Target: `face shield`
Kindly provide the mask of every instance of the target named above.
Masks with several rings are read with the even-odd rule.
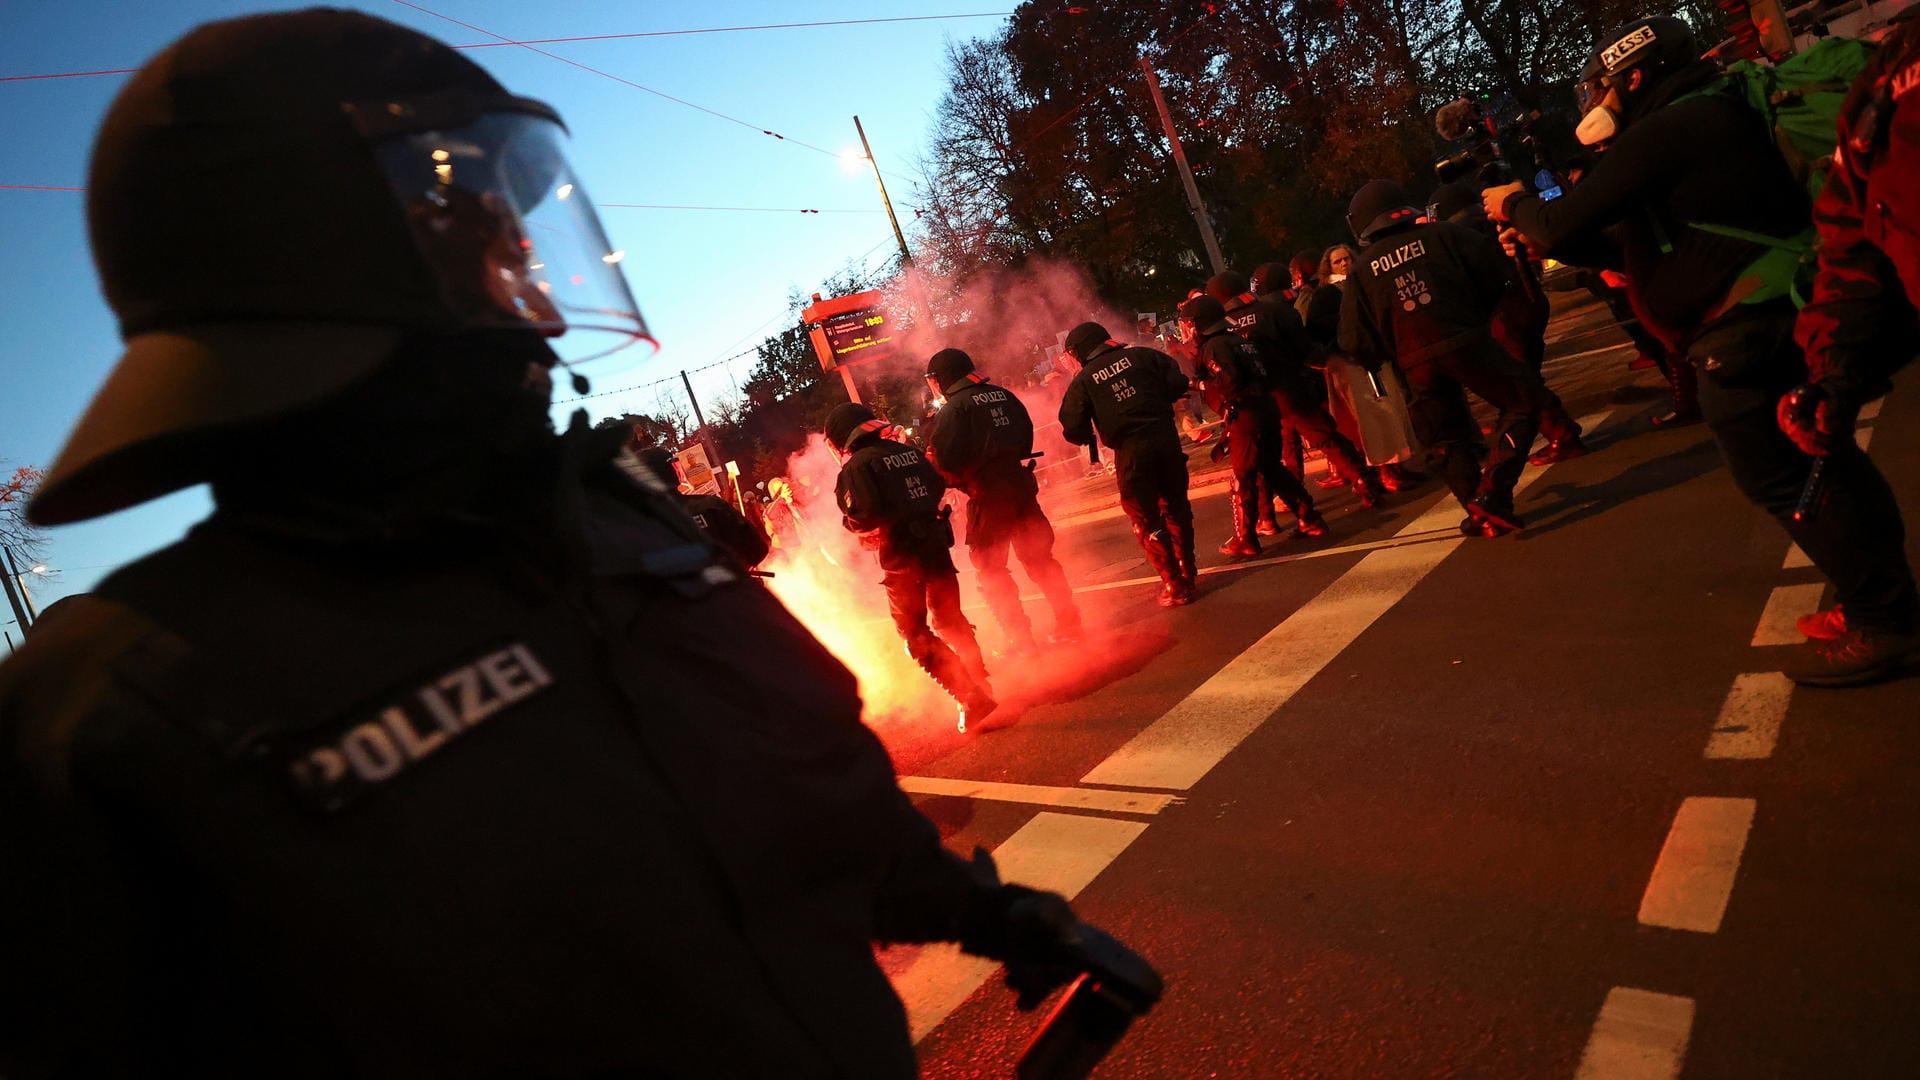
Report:
[[[355,121],[392,188],[421,257],[438,284],[442,301],[463,329],[527,329],[543,335],[562,363],[570,366],[608,355],[639,342],[654,344],[620,267],[627,254],[607,240],[592,203],[564,157],[565,129],[549,108],[528,99],[508,98],[479,102],[463,98],[382,104],[352,110]]]

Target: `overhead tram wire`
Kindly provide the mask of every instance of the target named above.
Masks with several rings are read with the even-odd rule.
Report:
[[[838,152],[775,131],[591,66],[440,13],[406,0],[389,0],[398,5],[496,39],[503,45],[514,45],[655,96],[696,110],[752,131],[756,131],[780,141],[803,147],[829,157],[840,158]]]
[[[643,204],[599,202],[593,205],[599,208],[637,209],[650,210],[812,214],[881,214],[885,211],[877,208],[811,208],[676,204]],[[85,193],[86,187],[22,184],[0,184],[0,190]]]
[[[973,12],[937,15],[888,17],[731,26],[531,39],[454,45],[449,47],[458,50],[497,48],[523,44],[532,45],[699,35],[754,31],[951,20],[1008,16],[1013,12]],[[136,68],[5,76],[0,76],[0,83],[131,74],[137,72]]]

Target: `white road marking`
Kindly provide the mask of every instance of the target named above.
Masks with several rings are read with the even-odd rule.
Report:
[[[1763,759],[1772,755],[1791,700],[1793,684],[1782,672],[1772,671],[1738,675],[1721,708],[1704,754],[1708,759]]]
[[[911,776],[898,778],[900,787],[909,793],[974,798],[978,799],[1138,814],[1156,814],[1170,805],[1182,801],[1179,796],[1166,794],[1048,786]]]
[[[1795,625],[1800,616],[1816,612],[1827,585],[1819,583],[1787,585],[1776,587],[1769,596],[1751,641],[1752,646],[1759,647],[1797,644],[1805,639]]]
[[[1465,541],[1456,532],[1453,540],[1375,550],[1216,673],[1193,692],[1081,779],[1082,783],[1185,790],[1195,784]],[[1428,534],[1457,525],[1462,510],[1445,496],[1396,534],[1396,539]],[[1528,466],[1515,490],[1522,491],[1546,470]],[[1591,430],[1607,417],[1605,413],[1583,419],[1582,426]]]
[[[1796,544],[1790,545],[1781,569],[1792,569],[1812,567],[1813,563],[1803,550]]]
[[[1863,422],[1874,420],[1881,412],[1885,399],[1881,398],[1868,403],[1860,408],[1858,415],[1858,421]]]
[[[1756,809],[1756,800],[1743,798],[1689,797],[1680,806],[1645,892],[1638,917],[1641,924],[1706,933],[1716,932],[1722,923]]]
[[[1876,427],[1859,428],[1856,433],[1856,444],[1863,453],[1869,450]]]
[[[1071,899],[1080,892],[1147,827],[1144,822],[1041,812],[993,852],[1002,880],[1055,891]],[[925,945],[893,978],[894,987],[907,1008],[912,1038],[917,1042],[971,996],[999,967],[995,962],[961,953],[955,944]]]
[[[1576,1080],[1672,1080],[1679,1075],[1689,1040],[1696,1004],[1689,998],[1624,987],[1610,989],[1577,1069]]]
[[[1158,777],[1164,770],[1133,752],[1137,746],[1157,745],[1185,704],[1203,696],[1211,684],[1224,676],[1229,685],[1242,681],[1230,672],[1238,665],[1271,665],[1275,658],[1264,653],[1301,656],[1311,670],[1284,672],[1282,680],[1238,701],[1244,716],[1219,718],[1239,734],[1230,740],[1216,735],[1204,759],[1187,756],[1179,767],[1195,781],[1282,705],[1302,685],[1464,540],[1456,539],[1374,551],[1159,720],[1081,781],[1114,786],[1171,787],[1180,785],[1104,779],[1103,772],[1125,773],[1130,760],[1140,765],[1139,771]],[[1147,827],[1145,822],[1042,812],[994,851],[1004,880],[1056,890],[1071,898],[1095,878]],[[907,1009],[912,1037],[916,1042],[930,1032],[992,975],[996,965],[961,953],[952,944],[921,947],[902,966],[890,968],[893,985]],[[1455,528],[1461,511],[1451,498],[1443,496],[1395,535],[1402,540]],[[1302,644],[1276,643],[1276,636],[1288,626],[1308,631]],[[1598,428],[1613,412],[1607,410],[1579,419],[1585,430]],[[1516,495],[1546,471],[1529,465],[1516,488]],[[1330,635],[1343,635],[1337,646]]]

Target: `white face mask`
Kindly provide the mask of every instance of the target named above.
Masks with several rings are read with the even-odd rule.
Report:
[[[1619,130],[1618,116],[1609,108],[1603,105],[1597,105],[1584,115],[1576,129],[1576,137],[1581,144],[1588,146],[1596,146],[1609,140],[1616,136]]]

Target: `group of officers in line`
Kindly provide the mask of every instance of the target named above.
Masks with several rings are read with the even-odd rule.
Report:
[[[961,859],[901,791],[847,669],[697,528],[658,467],[621,471],[622,438],[550,421],[554,340],[582,330],[559,314],[570,284],[599,274],[595,321],[647,336],[587,198],[575,197],[558,117],[439,41],[365,14],[314,8],[200,26],[140,69],[110,107],[94,147],[87,194],[93,254],[127,346],[27,508],[37,525],[81,522],[206,482],[216,509],[191,532],[51,610],[0,669],[1,1069],[9,1076],[915,1076],[906,1012],[875,959],[873,943],[951,943],[1005,967],[1025,1009],[1089,970],[1088,931],[1062,896],[1003,882],[985,852]],[[1551,204],[1519,188],[1485,190],[1481,208],[1503,233],[1425,219],[1392,183],[1367,184],[1348,212],[1360,249],[1341,302],[1337,348],[1405,379],[1416,420],[1475,537],[1513,532],[1512,478],[1551,410],[1535,373],[1496,343],[1491,320],[1513,288],[1499,245],[1620,269],[1649,328],[1701,370],[1701,407],[1743,493],[1775,515],[1834,586],[1840,603],[1803,624],[1813,642],[1788,674],[1809,685],[1851,685],[1887,675],[1920,650],[1915,587],[1892,490],[1852,439],[1858,413],[1914,350],[1920,192],[1920,22],[1894,34],[1858,82],[1841,119],[1838,163],[1813,213],[1825,241],[1807,310],[1737,291],[1759,245],[1731,234],[1648,224],[1715,220],[1750,235],[1794,233],[1810,211],[1763,127],[1723,96],[1687,96],[1713,77],[1682,23],[1649,18],[1606,36],[1587,68],[1591,125],[1607,144],[1590,176]],[[994,701],[955,595],[942,488],[969,493],[968,540],[1007,619],[1019,603],[1002,571],[1010,551],[1044,587],[1062,639],[1082,627],[1035,498],[1026,410],[949,349],[926,369],[948,402],[922,453],[856,404],[833,412],[826,436],[846,457],[836,494],[847,527],[872,538],[909,648],[977,715]],[[1086,322],[1066,336],[1079,368],[1060,407],[1067,437],[1112,448],[1123,501],[1171,606],[1193,599],[1194,534],[1173,404],[1197,377],[1228,419],[1239,554],[1254,540],[1260,483],[1311,533],[1320,520],[1297,477],[1273,468],[1277,428],[1320,424],[1285,388],[1244,289],[1186,303],[1196,369]],[[1490,449],[1467,437],[1462,386],[1501,411]],[[1379,494],[1334,440],[1320,436],[1364,500]],[[573,247],[588,258],[541,273]]]

